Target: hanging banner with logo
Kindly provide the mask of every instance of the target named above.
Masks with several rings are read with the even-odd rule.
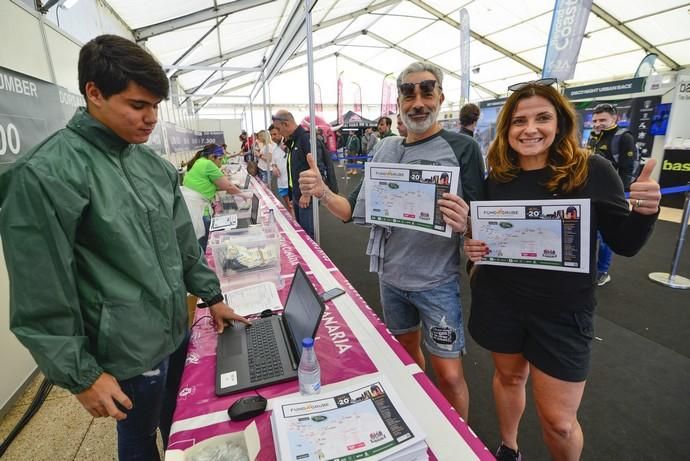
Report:
[[[573,103],[578,113],[582,131],[582,147],[586,147],[592,130],[592,119],[594,107],[603,102],[611,104],[616,108],[617,116],[617,125],[621,128],[627,129],[634,136],[636,147],[642,157],[650,157],[655,136],[649,132],[654,121],[656,110],[661,101],[661,96],[648,96],[621,100],[593,101],[585,101]]]
[[[690,149],[690,112],[690,74],[678,74],[675,94],[670,113],[666,135],[666,147],[674,149]]]
[[[15,161],[48,136],[64,126],[73,113],[73,109],[69,112],[63,109],[57,87],[52,84],[15,71],[0,67],[0,173],[6,171]]]
[[[640,77],[615,81],[575,87],[570,87],[565,89],[564,94],[568,99],[579,99],[637,93],[644,91],[645,78]]]
[[[83,97],[62,87],[0,66],[0,174],[7,170],[20,158],[38,144],[55,132],[65,127],[78,108],[86,105]],[[178,152],[195,150],[207,143],[224,144],[224,136],[222,132],[197,132],[168,123],[159,122],[146,144],[161,155],[171,152]],[[173,142],[169,143],[177,150],[165,150],[165,134],[173,136]]]
[[[678,186],[687,186],[690,182],[690,150],[672,149],[667,149],[664,153],[659,180],[659,185],[663,188]],[[681,209],[684,205],[685,194],[681,193],[662,195],[661,205]]]
[[[592,0],[557,0],[554,9],[542,74],[543,78],[552,77],[562,81],[572,79],[574,75],[576,64],[592,4]]]
[[[463,104],[469,101],[470,93],[470,21],[469,14],[466,8],[462,8],[460,11],[459,23],[460,29],[460,57],[461,95],[461,99],[460,103]]]

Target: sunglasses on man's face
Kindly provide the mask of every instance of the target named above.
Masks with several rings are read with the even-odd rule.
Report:
[[[439,83],[435,80],[424,80],[417,83],[403,83],[399,85],[398,89],[400,93],[403,97],[407,97],[414,96],[415,92],[415,88],[418,84],[422,95],[429,95],[433,93],[437,83]],[[441,87],[439,84],[439,90]]]
[[[518,91],[523,89],[529,86],[550,86],[559,81],[555,78],[543,78],[541,79],[525,82],[517,83],[509,86],[507,91]]]
[[[282,122],[288,121],[287,118],[277,115],[273,115],[272,117],[272,121],[284,121]]]

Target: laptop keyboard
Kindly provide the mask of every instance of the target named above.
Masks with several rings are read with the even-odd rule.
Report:
[[[251,382],[261,381],[282,375],[283,369],[280,358],[278,345],[272,324],[270,319],[253,320],[252,326],[246,329],[247,335],[248,358],[250,377]]]

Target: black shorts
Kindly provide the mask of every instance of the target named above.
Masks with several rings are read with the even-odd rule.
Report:
[[[548,375],[564,381],[579,382],[586,380],[589,369],[594,326],[592,309],[573,312],[558,312],[558,306],[553,306],[555,313],[536,312],[516,307],[507,296],[503,298],[493,290],[476,290],[472,291],[472,302],[468,330],[475,341],[481,346],[493,352],[510,354],[521,353],[529,363]]]

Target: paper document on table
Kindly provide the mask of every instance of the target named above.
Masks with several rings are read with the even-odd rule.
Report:
[[[552,200],[507,201],[475,201],[471,203],[472,238],[486,243],[489,252],[478,264],[496,265],[584,273],[589,273],[590,251],[590,199],[556,199]]]
[[[215,216],[211,219],[211,223],[209,229],[211,232],[220,230],[229,229],[233,229],[237,227],[238,223],[238,219],[237,214],[230,214],[224,215]]]
[[[443,219],[438,202],[444,192],[457,192],[460,167],[412,164],[378,163],[367,162],[365,166],[365,222],[417,230],[447,237],[451,236],[452,230]]]
[[[261,313],[265,309],[275,310],[284,309],[279,298],[276,286],[273,282],[263,282],[258,284],[248,286],[224,293],[226,303],[238,314],[244,316]]]
[[[424,433],[407,410],[387,379],[382,374],[372,374],[350,381],[344,386],[336,385],[326,392],[312,396],[292,395],[272,400],[272,427],[278,460],[287,461],[319,461],[336,460],[340,461],[371,460],[391,461],[396,460],[428,460]]]

